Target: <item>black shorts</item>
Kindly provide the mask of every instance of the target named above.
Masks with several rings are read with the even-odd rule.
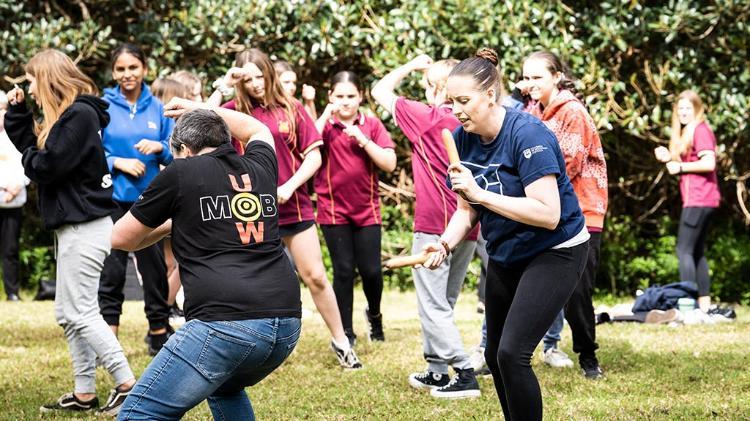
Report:
[[[308,220],[285,225],[279,226],[279,234],[280,238],[282,238],[295,235],[302,232],[306,230],[310,227],[315,225],[315,220]]]

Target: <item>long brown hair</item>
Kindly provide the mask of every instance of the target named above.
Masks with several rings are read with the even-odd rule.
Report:
[[[263,52],[256,48],[251,48],[237,54],[235,62],[235,67],[242,67],[248,63],[254,63],[263,74],[264,82],[264,93],[262,104],[251,96],[243,83],[236,84],[236,109],[249,115],[254,107],[262,105],[272,110],[278,109],[282,109],[288,120],[289,126],[289,138],[290,142],[294,143],[296,136],[297,123],[296,122],[296,107],[293,99],[283,88],[279,80],[271,59]]]
[[[673,160],[677,161],[681,161],[681,156],[687,153],[693,145],[694,132],[696,127],[705,120],[704,109],[704,105],[697,93],[692,90],[685,90],[679,94],[673,105],[672,116],[672,130],[670,140],[669,149]],[[683,127],[679,121],[678,108],[678,103],[685,98],[690,101],[694,110],[694,117],[693,121]]]
[[[25,71],[36,79],[36,90],[34,94],[44,114],[44,118],[41,123],[35,123],[34,130],[37,136],[37,145],[39,149],[44,149],[50,130],[60,117],[63,112],[75,101],[76,97],[83,94],[98,95],[98,89],[92,80],[80,71],[72,60],[62,52],[52,49],[46,49],[33,56],[25,66]]]

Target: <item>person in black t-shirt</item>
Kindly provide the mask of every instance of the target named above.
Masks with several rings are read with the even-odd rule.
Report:
[[[123,405],[119,419],[178,418],[206,398],[216,419],[245,419],[254,413],[244,388],[262,380],[283,362],[293,350],[299,337],[301,309],[299,283],[290,263],[284,254],[279,236],[276,194],[277,163],[271,134],[263,124],[245,114],[177,98],[165,106],[165,116],[179,117],[170,141],[176,160],[156,177],[127,214],[115,224],[111,243],[115,249],[133,250],[145,247],[171,232],[173,247],[185,293],[186,324],[171,337],[146,370]],[[237,155],[230,143],[231,136],[247,142],[244,155]]]

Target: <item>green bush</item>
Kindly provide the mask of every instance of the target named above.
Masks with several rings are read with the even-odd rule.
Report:
[[[296,65],[300,82],[317,85],[319,106],[324,106],[326,81],[336,70],[349,69],[361,74],[366,86],[419,52],[438,58],[470,56],[481,45],[497,48],[506,87],[519,77],[522,57],[537,49],[549,49],[567,59],[602,135],[610,180],[610,208],[601,270],[607,291],[628,294],[649,282],[662,282],[673,277],[675,263],[671,253],[674,230],[660,231],[656,226],[679,217],[677,178],[663,175],[663,166],[653,159],[652,148],[668,142],[672,103],[679,90],[697,88],[706,103],[708,120],[718,136],[718,165],[724,201],[715,226],[733,227],[716,231],[714,245],[728,252],[748,238],[747,180],[750,169],[750,150],[746,112],[750,105],[747,90],[750,74],[748,48],[750,8],[746,1],[699,2],[684,0],[657,2],[614,1],[610,2],[563,1],[553,2],[458,0],[370,0],[305,2],[296,0],[231,1],[191,0],[149,2],[142,0],[100,0],[25,2],[0,0],[0,69],[5,75],[19,76],[24,62],[43,46],[65,50],[103,86],[110,84],[108,53],[118,42],[129,41],[142,45],[150,55],[149,64],[151,78],[179,69],[193,69],[210,82],[230,67],[233,54],[248,45],[257,46]],[[384,196],[384,257],[408,249],[412,205],[410,196]],[[733,268],[731,284],[718,277],[716,291],[720,297],[741,297],[750,284],[741,255],[716,256],[717,265]],[[399,164],[406,171],[383,176],[385,183],[401,186],[410,173],[408,143],[388,117],[385,121],[396,141]],[[386,273],[387,285],[408,287],[408,270]],[[406,80],[402,91],[414,97],[422,97],[414,79]],[[48,246],[35,234],[24,237],[26,247]],[[1,89],[12,85],[8,79],[0,81]],[[39,227],[24,227],[28,233]]]

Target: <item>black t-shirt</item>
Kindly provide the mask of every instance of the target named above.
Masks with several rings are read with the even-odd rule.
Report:
[[[238,155],[228,143],[219,147],[213,152],[184,159],[177,159],[156,177],[130,210],[133,216],[146,226],[155,228],[172,217],[172,243],[185,293],[185,318],[207,321],[252,319],[274,317],[301,317],[300,287],[295,273],[283,250],[278,232],[278,215],[276,200],[277,161],[272,148],[261,141],[250,142],[244,156]]]

